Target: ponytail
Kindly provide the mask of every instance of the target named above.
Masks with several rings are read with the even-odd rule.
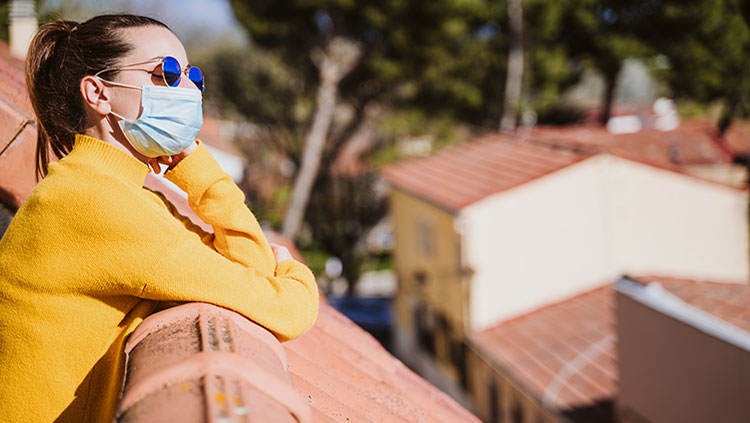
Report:
[[[37,117],[37,132],[36,167],[37,181],[47,175],[50,150],[59,160],[72,150],[76,134],[83,132],[86,124],[86,113],[79,86],[82,78],[103,69],[115,67],[119,59],[129,53],[133,47],[124,40],[122,29],[154,25],[169,29],[165,24],[148,17],[124,14],[98,16],[82,23],[65,20],[54,21],[41,27],[32,40],[26,60],[26,81],[32,106]]]

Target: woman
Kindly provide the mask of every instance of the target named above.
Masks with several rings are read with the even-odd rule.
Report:
[[[195,136],[202,122],[201,99],[203,80],[199,70],[189,67],[183,45],[165,25],[151,18],[129,15],[104,15],[80,23],[60,21],[42,26],[31,44],[26,67],[28,89],[38,120],[37,170],[44,177],[19,210],[0,243],[0,422],[112,422],[121,386],[124,361],[123,344],[128,334],[163,301],[204,301],[234,310],[272,331],[282,342],[299,336],[313,324],[317,313],[318,292],[312,272],[279,247],[275,256],[252,213],[245,207],[243,194]],[[169,166],[164,176],[187,192],[190,206],[215,232],[209,235],[178,214],[164,198],[142,187],[150,166],[157,172],[160,163]],[[62,160],[48,165],[49,150]]]

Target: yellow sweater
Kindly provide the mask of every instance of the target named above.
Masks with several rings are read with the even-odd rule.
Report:
[[[180,215],[164,199],[143,187],[147,166],[114,147],[99,140],[79,135],[71,152],[59,162],[50,164],[49,172],[18,211],[0,242],[0,422],[112,422],[120,392],[124,367],[123,345],[128,334],[162,301],[203,301],[235,310],[270,330],[282,341],[299,336],[312,325],[317,315],[318,293],[314,278],[307,266],[290,259],[277,265],[272,251],[256,220],[244,203],[244,195],[220,168],[203,144],[164,175],[187,192],[191,209],[215,230],[209,235]]]

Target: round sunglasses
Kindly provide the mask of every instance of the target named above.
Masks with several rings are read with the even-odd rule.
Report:
[[[166,85],[172,87],[176,87],[180,84],[182,74],[185,74],[189,80],[193,82],[201,92],[204,90],[205,82],[202,73],[198,67],[188,65],[183,69],[177,59],[171,56],[159,57],[142,62],[125,65],[115,68],[110,68],[99,71],[93,76],[98,76],[103,73],[118,70],[125,70],[130,67],[152,63],[160,62],[161,76]],[[148,72],[153,74],[156,69]]]

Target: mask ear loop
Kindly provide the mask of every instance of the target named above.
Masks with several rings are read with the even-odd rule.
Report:
[[[97,75],[96,74],[96,78],[106,83],[121,87],[137,89],[142,91],[143,89],[144,88],[128,84],[122,83],[106,80]],[[111,109],[110,113],[121,120],[128,122],[129,120],[120,115],[112,110]]]

